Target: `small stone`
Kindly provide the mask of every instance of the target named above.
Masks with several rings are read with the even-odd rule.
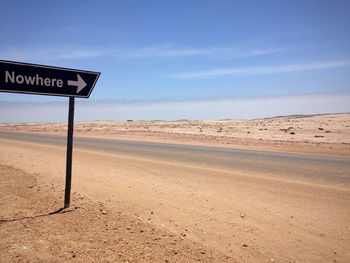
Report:
[[[244,214],[240,214],[241,219],[242,218],[245,218],[245,215]]]
[[[248,245],[246,244],[242,244],[242,247],[248,247]]]
[[[104,209],[102,212],[103,215],[106,215],[107,213]]]

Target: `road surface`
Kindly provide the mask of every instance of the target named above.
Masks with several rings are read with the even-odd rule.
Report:
[[[295,179],[317,183],[331,184],[346,187],[350,187],[350,157],[278,152],[251,150],[221,148],[217,147],[195,146],[171,144],[148,142],[144,142],[76,137],[74,140],[74,149],[80,149],[122,155],[128,155],[170,162],[220,169],[259,173],[263,175]],[[59,146],[66,146],[66,137],[62,136],[22,133],[0,132],[0,137],[5,139]]]

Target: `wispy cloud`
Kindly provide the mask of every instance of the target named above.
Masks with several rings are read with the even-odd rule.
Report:
[[[122,55],[126,57],[149,58],[155,58],[178,57],[201,56],[216,58],[225,59],[235,59],[243,57],[257,56],[269,54],[279,52],[288,48],[284,47],[278,48],[256,49],[247,49],[236,47],[220,47],[198,48],[178,48],[171,46],[167,45],[163,46],[154,46],[142,48],[126,50]]]
[[[218,76],[237,75],[245,75],[243,74],[251,75],[272,74],[277,73],[281,73],[301,71],[314,70],[331,68],[349,66],[350,64],[350,60],[343,61],[334,61],[324,62],[305,64],[296,64],[279,66],[271,67],[240,67],[232,68],[218,69],[203,71],[187,72],[175,73],[170,76],[177,79],[192,79],[214,77]]]
[[[57,48],[45,47],[35,48],[31,47],[13,48],[14,47],[9,48],[3,47],[0,51],[0,56],[2,59],[13,60],[29,61],[46,60],[67,60],[72,59],[98,57],[105,56],[111,53],[111,50],[107,49],[78,48],[73,47]]]
[[[4,59],[13,60],[36,60],[40,59],[45,60],[65,60],[83,58],[101,57],[106,56],[117,58],[140,58],[176,58],[200,56],[221,59],[235,59],[244,57],[259,56],[280,52],[287,49],[286,47],[259,49],[250,49],[238,47],[218,47],[196,48],[182,48],[171,45],[155,45],[153,46],[139,47],[135,48],[114,46],[112,47],[56,47],[34,47],[1,47],[0,52],[0,57]]]

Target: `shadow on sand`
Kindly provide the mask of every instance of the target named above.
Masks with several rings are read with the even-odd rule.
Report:
[[[52,212],[51,212],[47,214],[42,214],[34,216],[23,217],[19,218],[7,219],[0,219],[0,224],[3,223],[9,222],[13,222],[22,220],[31,219],[35,219],[40,217],[44,217],[57,214],[62,214],[74,211],[75,210],[66,210],[68,209],[64,207]]]

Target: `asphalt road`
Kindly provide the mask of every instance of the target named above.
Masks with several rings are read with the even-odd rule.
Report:
[[[286,178],[292,180],[298,180],[306,182],[346,188],[350,187],[350,157],[277,152],[223,148],[217,147],[195,146],[171,144],[104,139],[86,138],[74,137],[74,150],[78,149],[112,154],[134,156],[138,158],[152,159],[162,161],[212,169],[234,172],[234,171],[265,176]],[[61,136],[21,133],[0,132],[0,138],[26,142],[65,147],[66,143],[66,137]]]

